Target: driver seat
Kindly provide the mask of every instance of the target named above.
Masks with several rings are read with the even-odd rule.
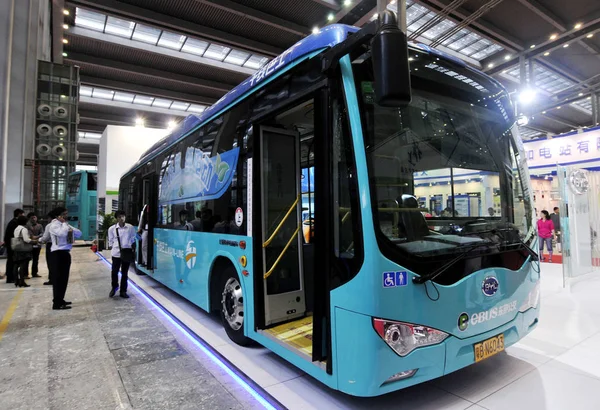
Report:
[[[404,194],[396,199],[397,204],[400,209],[398,226],[399,236],[404,237],[409,241],[421,240],[422,239],[430,234],[429,228],[425,218],[419,210],[419,205],[417,199],[412,195]]]

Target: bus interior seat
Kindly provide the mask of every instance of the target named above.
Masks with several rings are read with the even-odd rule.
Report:
[[[419,211],[419,205],[417,199],[411,195],[404,194],[396,199],[396,201],[400,209],[399,216],[398,229],[400,237],[405,237],[407,241],[419,240],[429,235],[430,234],[426,219]]]

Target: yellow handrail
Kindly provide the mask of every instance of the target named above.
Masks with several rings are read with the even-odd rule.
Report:
[[[263,248],[266,248],[272,242],[274,238],[280,230],[287,219],[298,203],[299,199],[300,199],[300,195],[298,195],[298,196],[284,217],[270,237],[263,244]]]
[[[290,239],[277,259],[274,263],[270,270],[265,273],[263,278],[266,279],[271,275],[283,256],[290,246],[294,239],[295,237],[297,240],[298,231],[299,233],[300,226],[298,226],[292,237]]]

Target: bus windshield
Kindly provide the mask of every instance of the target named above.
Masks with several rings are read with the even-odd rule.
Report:
[[[515,165],[521,143],[513,135],[514,114],[507,93],[495,82],[471,69],[419,52],[411,51],[412,102],[405,108],[381,107],[374,103],[373,77],[369,58],[354,62],[353,66],[362,118],[364,140],[370,179],[374,221],[379,240],[413,258],[447,257],[451,258],[464,251],[474,249],[476,253],[499,252],[522,244],[525,238],[531,236],[532,216],[528,189],[522,190],[522,183],[529,184]]]

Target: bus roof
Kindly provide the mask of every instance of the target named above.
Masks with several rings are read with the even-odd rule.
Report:
[[[321,29],[319,33],[310,35],[296,43],[227,93],[215,103],[199,115],[188,115],[171,133],[160,140],[144,153],[140,158],[123,176],[126,176],[170,146],[210,119],[218,114],[236,101],[261,85],[267,83],[267,79],[272,78],[299,59],[307,55],[336,45],[346,40],[349,34],[357,32],[360,28],[341,24],[333,24]],[[467,63],[457,58],[423,44],[412,44],[412,46],[423,51],[443,58],[465,67]]]

